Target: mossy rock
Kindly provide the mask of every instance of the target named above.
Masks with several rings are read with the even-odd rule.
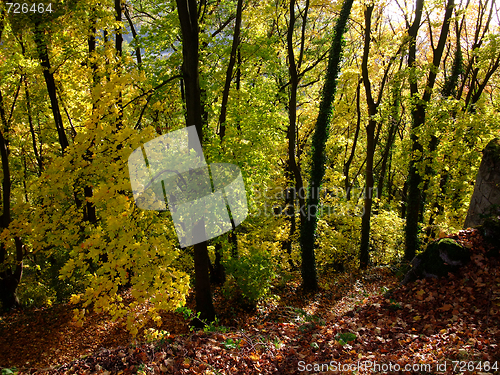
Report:
[[[411,268],[406,275],[402,283],[403,284],[427,277],[432,277],[436,278],[446,276],[450,273],[454,273],[461,267],[465,265],[470,259],[470,252],[454,240],[449,238],[445,238],[433,242],[428,245],[425,251],[415,257],[411,263]]]

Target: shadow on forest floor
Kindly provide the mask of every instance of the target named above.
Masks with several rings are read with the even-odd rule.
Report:
[[[460,231],[456,238],[471,250],[471,262],[457,274],[439,279],[427,279],[397,287],[398,280],[385,268],[374,268],[362,274],[325,277],[322,281],[323,289],[314,294],[303,294],[295,281],[272,290],[274,296],[253,311],[246,311],[223,297],[219,288],[214,290],[215,307],[219,314],[220,327],[211,332],[189,332],[187,323],[179,313],[164,313],[162,329],[169,332],[160,341],[136,343],[120,324],[111,322],[104,314],[91,314],[82,328],[72,323],[72,306],[64,305],[13,313],[0,319],[0,367],[18,367],[23,373],[44,372],[52,373],[231,374],[293,374],[303,370],[315,373],[324,372],[347,373],[355,367],[358,373],[371,373],[368,364],[393,365],[397,374],[409,368],[408,373],[498,373],[500,365],[498,356],[500,340],[500,262],[498,258],[488,258],[480,236],[476,231]],[[187,306],[193,308],[193,296],[189,297]],[[467,367],[468,362],[476,364],[473,370]],[[152,321],[145,327],[153,327]]]

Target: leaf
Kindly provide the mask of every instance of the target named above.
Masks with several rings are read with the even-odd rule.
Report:
[[[439,308],[439,310],[444,311],[450,311],[448,310],[452,309],[453,306],[449,304],[447,304],[443,305],[443,306]]]

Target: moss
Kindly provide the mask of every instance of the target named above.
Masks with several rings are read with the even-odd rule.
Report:
[[[469,251],[452,239],[446,238],[431,243],[424,252],[417,256],[422,262],[422,266],[426,273],[438,276],[446,276],[450,272],[454,272],[458,266],[463,264],[469,261],[470,257]]]

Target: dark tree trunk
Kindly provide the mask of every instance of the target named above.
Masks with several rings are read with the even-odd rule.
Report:
[[[122,53],[123,37],[119,26],[116,30],[115,43],[115,47],[118,58],[122,56]],[[115,19],[118,23],[122,22],[122,6],[121,1],[123,0],[114,0],[115,14]]]
[[[374,183],[373,170],[375,146],[375,131],[377,124],[374,118],[377,112],[377,105],[374,101],[372,94],[371,84],[369,78],[368,63],[371,35],[371,19],[374,5],[370,5],[365,8],[365,27],[364,48],[362,64],[362,69],[363,83],[365,88],[369,119],[366,129],[367,144],[365,178],[364,207],[362,221],[361,234],[360,253],[359,257],[361,269],[365,269],[368,265],[369,261],[369,248],[372,202],[372,192]]]
[[[121,60],[123,53],[123,38],[121,30],[122,14],[122,0],[114,0],[115,12],[115,19],[120,26],[117,27],[115,31],[115,48],[117,57],[119,61],[117,69],[121,71]],[[123,126],[123,112],[122,93],[121,90],[118,94],[118,98],[116,104],[118,108],[118,117],[116,127],[119,131]],[[121,149],[122,145],[120,143],[116,149]]]
[[[449,0],[447,4],[443,23],[439,39],[436,48],[433,47],[433,58],[432,67],[429,72],[423,94],[421,98],[414,107],[412,114],[411,154],[409,170],[406,221],[406,225],[405,232],[406,236],[405,251],[405,260],[410,261],[414,258],[419,245],[418,237],[419,231],[419,223],[422,195],[420,188],[422,178],[418,172],[418,165],[422,162],[423,148],[416,134],[417,129],[425,124],[426,106],[430,101],[437,74],[437,70],[440,65],[441,60],[449,30],[449,22],[453,12],[454,0]],[[410,39],[410,44],[408,56],[408,66],[414,69],[416,58],[416,41],[422,13],[424,0],[417,0],[414,21],[408,32]],[[410,91],[413,98],[418,94],[418,88],[416,78],[410,78]]]
[[[84,211],[83,220],[92,223],[97,223],[96,210],[94,204],[90,200],[93,196],[93,190],[91,186],[84,186],[84,193],[86,200]],[[91,12],[92,16],[91,21],[91,25],[92,25],[88,39],[88,51],[89,61],[93,60],[94,56],[96,52],[96,26],[95,9],[92,9]],[[90,65],[92,72],[92,89],[97,85],[97,65],[94,61]],[[85,155],[84,154],[84,159],[90,163],[92,163],[92,153],[90,149],[94,144],[94,140],[92,135],[92,139]],[[92,106],[92,113],[96,112],[96,105],[93,101]]]
[[[226,71],[226,75],[222,98],[221,109],[219,120],[219,136],[222,143],[226,130],[226,121],[227,107],[229,95],[230,87],[232,79],[233,73],[233,69],[236,62],[238,47],[239,49],[240,37],[240,31],[242,15],[243,0],[238,0],[236,13],[235,26],[233,35],[232,46],[228,66]]]
[[[356,91],[356,103],[357,115],[356,128],[354,136],[353,143],[350,154],[348,160],[344,163],[343,172],[345,179],[344,181],[345,185],[346,196],[346,200],[349,201],[351,197],[350,167],[354,158],[358,139],[361,126],[361,112],[360,99],[361,79],[358,83]]]
[[[213,267],[210,267],[210,280],[212,284],[217,285],[223,285],[226,279],[226,275],[224,267],[222,263],[222,246],[220,242],[215,243],[215,258]]]
[[[339,73],[343,46],[342,40],[352,6],[354,0],[344,0],[340,14],[335,26],[334,32],[335,34],[329,54],[329,59],[325,82],[323,88],[318,117],[316,122],[315,131],[312,140],[312,160],[310,182],[309,181],[307,205],[300,208],[305,210],[305,220],[301,222],[300,239],[302,255],[302,285],[305,290],[318,290],[318,284],[317,275],[314,246],[315,247],[317,220],[317,210],[319,202],[319,193],[325,170],[325,146],[328,136],[331,111],[337,84],[337,78]]]
[[[229,62],[228,64],[222,98],[221,109],[219,119],[219,136],[222,145],[226,132],[226,121],[227,107],[234,66],[236,64],[237,54],[239,54],[240,36],[240,32],[242,16],[243,0],[238,0],[237,4],[235,24]],[[225,282],[225,271],[222,263],[221,262],[222,254],[220,253],[222,249],[220,245],[216,245],[216,263],[213,271],[217,273],[215,277],[219,284]],[[237,235],[233,224],[233,228],[228,238],[233,248],[232,254],[237,256],[238,252],[237,247]],[[219,246],[219,252],[217,252],[217,246]],[[238,88],[239,90],[239,81],[237,81]]]
[[[128,7],[125,4],[124,13],[131,29],[132,35],[136,42],[137,44],[138,40],[138,35],[135,27],[132,21]],[[142,59],[141,50],[139,46],[137,45],[135,49],[136,58],[138,67],[140,70],[142,66]]]
[[[291,189],[287,189],[286,204],[286,211],[290,225],[289,237],[284,245],[288,254],[291,255],[292,245],[292,237],[296,229],[295,205],[294,204],[296,197],[299,201],[299,207],[305,207],[305,199],[302,175],[296,157],[297,137],[297,93],[299,82],[299,71],[301,66],[304,50],[305,34],[305,30],[309,5],[309,1],[307,0],[302,15],[302,19],[301,46],[298,61],[296,64],[293,43],[293,38],[296,19],[295,12],[295,0],[290,0],[290,14],[289,25],[287,33],[287,46],[289,66],[290,86],[288,109],[289,124],[287,130],[288,151],[287,172],[287,179],[294,182],[294,187]],[[306,219],[304,210],[300,210],[301,223]],[[290,265],[293,266],[291,258],[289,258]]]
[[[20,237],[14,237],[16,249],[16,263],[13,273],[10,264],[5,265],[7,258],[7,250],[4,242],[0,242],[0,265],[3,269],[0,273],[0,300],[3,310],[9,310],[20,305],[16,294],[18,285],[21,281],[24,255],[22,243]],[[7,140],[4,136],[3,130],[0,130],[0,153],[3,177],[2,184],[2,205],[3,211],[0,217],[0,230],[7,229],[11,221],[11,190],[12,184],[8,157],[9,153],[8,144]],[[0,91],[0,118],[2,127],[5,131],[9,129],[8,121],[4,109],[4,103],[2,94]]]
[[[382,198],[384,189],[384,183],[387,173],[387,169],[390,173],[390,165],[388,169],[388,163],[390,164],[390,159],[392,147],[394,143],[400,122],[399,108],[400,104],[400,87],[398,84],[394,84],[392,88],[392,94],[391,113],[390,126],[387,140],[383,154],[381,162],[381,166],[377,188],[377,197],[379,200]],[[390,186],[388,186],[388,195],[390,196]],[[388,176],[388,185],[390,185],[390,176]],[[390,202],[390,198],[388,199]]]
[[[35,23],[35,28],[34,39],[37,47],[38,55],[42,68],[50,100],[53,115],[60,144],[63,152],[69,145],[67,137],[64,128],[60,111],[59,103],[57,97],[56,86],[54,76],[51,70],[51,66],[48,54],[47,46],[45,39],[44,31],[39,23]]]
[[[364,207],[362,222],[360,252],[359,256],[361,269],[365,269],[368,265],[369,261],[370,235],[371,217],[373,202],[374,176],[373,170],[374,164],[375,147],[378,142],[381,127],[375,118],[377,114],[379,105],[382,99],[383,94],[392,64],[399,52],[395,56],[391,58],[384,71],[383,79],[380,82],[376,102],[372,90],[372,86],[369,77],[368,65],[371,37],[372,14],[374,9],[374,5],[368,5],[364,10],[365,22],[364,49],[362,63],[362,78],[365,90],[369,119],[366,128],[367,144],[365,178]],[[389,134],[387,141],[389,145],[391,141]]]
[[[187,126],[195,125],[200,144],[203,144],[202,108],[201,105],[201,92],[199,82],[199,35],[197,4],[195,0],[176,0],[182,35],[183,63],[182,67],[185,89]],[[208,256],[207,241],[203,241],[194,245],[195,280],[195,290],[196,308],[200,315],[200,319],[207,322],[211,322],[215,320],[215,310],[213,305],[210,285],[209,268],[210,261]],[[200,221],[194,226],[193,231],[205,231],[204,221]],[[189,144],[190,148],[194,148],[191,138]]]

